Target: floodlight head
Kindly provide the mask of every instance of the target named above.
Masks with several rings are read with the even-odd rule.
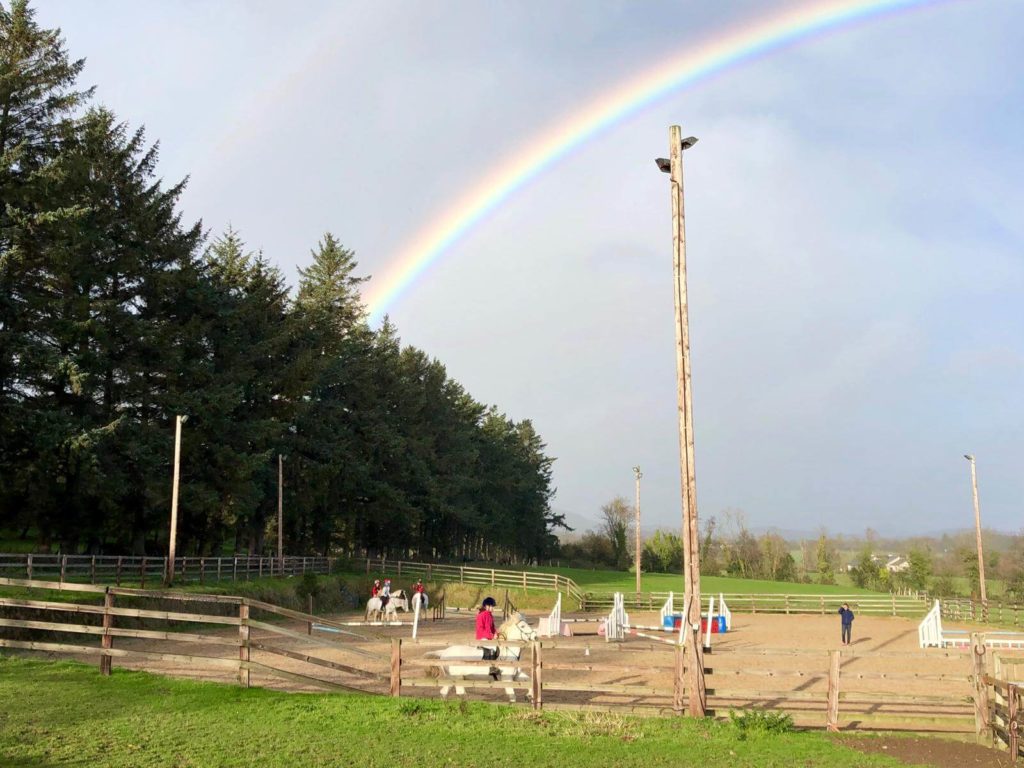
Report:
[[[690,148],[695,145],[698,141],[697,137],[690,136],[682,140],[681,144],[682,150],[686,150]]]
[[[972,462],[975,460],[974,456],[971,454],[964,454],[964,458]]]
[[[179,416],[182,424],[184,424],[189,419],[188,415],[184,414]]]
[[[664,173],[671,173],[671,165],[670,160],[663,158],[657,158],[655,161],[658,169]]]

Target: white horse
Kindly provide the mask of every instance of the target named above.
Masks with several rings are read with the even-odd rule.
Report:
[[[488,669],[478,666],[454,665],[432,668],[432,672],[439,677],[472,680],[487,680],[515,682],[529,681],[530,677],[517,666],[504,665],[498,666],[499,662],[519,662],[522,648],[505,646],[505,642],[533,641],[539,636],[520,613],[509,618],[499,627],[496,638],[497,645],[455,646],[426,653],[425,657],[453,661],[479,661],[493,658],[496,664]],[[448,683],[440,685],[440,694],[446,700],[452,685]],[[516,699],[515,688],[509,687],[504,689],[509,701],[514,703]],[[456,695],[465,696],[465,687],[455,684]],[[527,692],[527,699],[532,701],[532,692]]]
[[[414,610],[418,602],[421,611],[425,611],[427,609],[429,600],[426,592],[414,592],[411,599],[411,609]]]
[[[396,609],[392,598],[385,607],[380,597],[372,597],[367,601],[364,621],[394,621],[398,619]]]
[[[403,590],[399,589],[391,594],[389,602],[389,606],[394,605],[396,611],[408,611],[410,607],[408,598]]]

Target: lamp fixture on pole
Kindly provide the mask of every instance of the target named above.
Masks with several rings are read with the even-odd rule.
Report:
[[[686,641],[688,710],[692,716],[704,716],[706,712],[706,691],[703,672],[703,645],[700,633],[700,603],[699,538],[694,460],[694,447],[686,270],[685,210],[683,188],[683,152],[698,143],[695,137],[681,138],[680,126],[670,126],[669,159],[660,158],[655,161],[660,171],[670,173],[671,208],[672,212],[674,293],[677,376],[677,400],[679,424],[680,468],[682,491],[682,515],[684,592],[687,615],[682,619],[688,627],[696,627]]]

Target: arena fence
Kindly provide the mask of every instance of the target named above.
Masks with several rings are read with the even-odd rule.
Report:
[[[167,573],[167,557],[39,554],[0,554],[0,577],[36,579],[95,584],[137,584],[140,588],[160,583]],[[175,582],[182,583],[191,582],[200,583],[226,581],[241,581],[271,576],[294,576],[308,573],[327,574],[337,571],[349,562],[335,558],[286,556],[282,559],[266,557],[242,556],[238,557],[175,557]]]
[[[175,557],[175,583],[198,583],[249,580],[262,577],[347,572],[384,573],[395,579],[418,577],[430,581],[453,582],[496,587],[547,590],[562,593],[579,604],[584,601],[584,592],[572,579],[556,574],[506,570],[493,568],[393,560],[385,558],[285,557],[281,559],[269,557],[242,556],[238,557]],[[0,554],[0,577],[37,579],[96,584],[137,584],[141,588],[161,582],[166,574],[168,559],[164,557],[38,554]]]
[[[1024,715],[1024,660],[1021,656],[1009,657],[995,652],[994,657],[994,674],[985,676],[985,685],[991,689],[987,722],[983,724],[989,726],[994,744],[997,748],[1009,751],[1015,763],[1024,749],[1020,739],[1020,732]]]
[[[882,615],[912,617],[920,617],[926,613],[930,605],[927,600],[920,597],[892,594],[855,594],[851,595],[835,594],[787,594],[721,593],[731,611],[738,613],[824,614],[835,612],[843,603],[849,603],[854,612],[866,615]],[[636,610],[659,611],[671,592],[652,592],[639,595],[626,593],[624,597],[625,607]],[[610,610],[615,596],[586,594],[583,608],[589,610]]]
[[[684,661],[681,646],[661,659],[663,669],[642,659],[632,663],[597,664],[580,658],[580,643],[531,641],[503,645],[521,649],[521,659],[513,664],[529,675],[526,681],[495,681],[487,678],[492,666],[507,666],[509,661],[447,661],[424,658],[422,651],[450,646],[446,641],[381,636],[367,626],[356,632],[348,624],[242,597],[98,586],[69,582],[0,578],[0,587],[16,588],[18,597],[0,597],[0,649],[75,657],[98,657],[101,675],[109,675],[115,658],[149,664],[172,663],[178,671],[209,669],[225,671],[245,687],[278,677],[298,686],[396,696],[436,694],[444,685],[479,691],[526,690],[533,707],[586,708],[683,714],[686,698]],[[657,682],[631,683],[591,683],[560,676],[569,670],[607,672],[617,680],[635,673],[654,674]],[[481,679],[447,679],[437,673],[452,664],[481,669]],[[620,703],[589,706],[581,698],[616,697]],[[201,646],[202,653],[182,653],[181,644]],[[40,599],[20,597],[23,592],[39,592]],[[82,635],[96,639],[89,644]],[[546,696],[558,699],[547,704]]]
[[[0,649],[97,659],[101,674],[108,674],[116,658],[147,669],[170,663],[179,674],[205,669],[244,685],[272,685],[275,678],[301,689],[351,690],[391,696],[436,696],[443,685],[459,686],[482,698],[504,698],[504,688],[528,694],[534,708],[587,709],[648,714],[682,714],[687,700],[685,658],[680,646],[627,637],[615,644],[588,634],[508,645],[522,647],[519,666],[529,679],[520,681],[494,681],[485,675],[496,662],[453,662],[460,666],[480,666],[480,679],[445,680],[442,661],[426,658],[423,652],[453,644],[434,636],[421,622],[419,638],[403,637],[406,627],[359,627],[247,598],[38,580],[0,578],[10,597],[0,597]],[[995,659],[994,675],[988,674],[983,639],[976,650],[932,649],[918,653],[893,652],[734,649],[718,648],[704,657],[709,713],[721,716],[734,709],[763,708],[791,713],[798,726],[842,730],[869,729],[979,733],[988,728],[1014,739],[1020,703],[1011,657]]]
[[[969,598],[944,597],[940,599],[941,605],[941,615],[943,619],[962,622],[990,623],[1017,627],[1024,626],[1024,606],[1016,604],[990,600],[986,602]]]
[[[787,712],[799,727],[824,727],[829,731],[870,730],[956,733],[975,733],[977,694],[971,690],[972,661],[968,652],[938,651],[923,653],[842,650],[818,651],[794,649],[789,651],[745,649],[715,650],[714,659],[716,686],[709,693],[709,704],[719,711],[726,709],[763,709]]]

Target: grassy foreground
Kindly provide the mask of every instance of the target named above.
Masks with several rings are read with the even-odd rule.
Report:
[[[0,764],[6,768],[72,765],[141,767],[292,766],[454,766],[564,768],[605,766],[699,766],[705,768],[756,766],[895,766],[897,762],[852,751],[817,733],[759,734],[742,739],[733,724],[664,718],[632,718],[613,715],[546,713],[481,703],[464,705],[357,695],[292,694],[173,679],[116,669],[112,677],[102,679],[94,668],[71,662],[49,662],[0,657]]]

